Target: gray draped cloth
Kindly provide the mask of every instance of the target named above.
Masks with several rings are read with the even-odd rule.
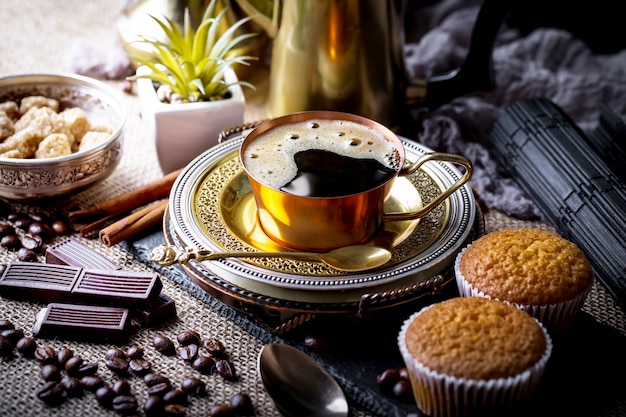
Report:
[[[597,55],[582,41],[573,37],[570,32],[552,28],[539,28],[524,36],[504,23],[498,36],[493,53],[496,87],[493,91],[473,94],[458,98],[431,112],[424,109],[414,111],[412,115],[421,126],[418,141],[435,150],[463,154],[472,161],[474,168],[472,184],[479,197],[489,206],[521,219],[542,218],[536,206],[496,162],[490,151],[490,131],[499,114],[517,100],[538,97],[547,97],[564,110],[585,133],[591,132],[598,123],[600,104],[605,102],[622,118],[626,117],[626,49],[613,54]],[[460,66],[467,52],[480,2],[451,0],[418,10],[414,17],[407,17],[408,41],[405,47],[405,59],[409,76],[413,78],[424,79],[434,74],[444,73]],[[410,35],[419,39],[411,42]]]

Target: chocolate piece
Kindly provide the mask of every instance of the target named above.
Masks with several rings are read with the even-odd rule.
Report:
[[[55,265],[48,265],[30,262],[11,262],[7,266],[0,280],[0,295],[15,298],[26,299],[31,301],[48,302],[68,301],[69,295],[78,278],[81,273],[81,269],[76,267]]]
[[[37,314],[36,322],[33,327],[33,336],[40,338],[59,338],[76,339],[111,343],[123,341],[129,333],[130,325],[129,310],[124,308],[82,305],[50,303]]]
[[[45,256],[46,263],[50,264],[67,265],[81,267],[87,269],[92,269],[107,270],[112,269],[116,271],[123,268],[78,240],[70,237],[54,245],[47,248]]]
[[[109,303],[118,306],[132,308],[149,308],[152,300],[156,300],[162,288],[162,284],[159,277],[154,273],[113,270],[85,270],[72,289],[72,295],[76,296],[77,302],[101,304],[105,297]]]
[[[137,310],[133,311],[133,318],[139,322],[142,326],[151,327],[160,324],[172,318],[176,317],[177,313],[175,302],[172,298],[163,293],[162,292],[156,300],[151,301],[150,306],[148,309]]]
[[[24,262],[10,262],[0,279],[0,295],[5,296],[43,302],[60,302],[103,305],[114,305],[118,307],[149,309],[152,301],[157,299],[162,287],[161,280],[156,273],[126,271],[118,270],[91,270],[73,266]]]

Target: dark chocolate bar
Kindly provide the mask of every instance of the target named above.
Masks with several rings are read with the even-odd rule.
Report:
[[[51,246],[46,249],[45,258],[46,263],[50,264],[67,265],[81,267],[87,269],[110,270],[118,270],[123,268],[106,257],[102,255],[77,239],[71,237]]]
[[[139,310],[132,311],[132,317],[145,327],[152,327],[162,323],[172,318],[176,317],[177,313],[175,302],[172,298],[163,293],[162,292],[155,301],[152,301],[149,309]]]
[[[50,303],[38,313],[32,330],[35,337],[42,338],[51,338],[73,339],[115,343],[123,341],[128,335],[130,331],[130,321],[129,310],[124,308],[84,305]]]
[[[0,295],[10,297],[42,302],[63,302],[80,304],[111,305],[118,307],[149,309],[152,301],[157,299],[162,288],[162,282],[156,273],[123,271],[124,270],[94,270],[65,265],[46,264],[31,262],[10,262],[0,279]]]

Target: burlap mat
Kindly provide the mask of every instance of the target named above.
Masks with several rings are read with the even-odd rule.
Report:
[[[151,340],[159,332],[174,338],[182,330],[197,330],[203,337],[215,336],[223,341],[239,375],[239,382],[227,382],[217,375],[203,376],[210,394],[204,399],[191,399],[187,416],[206,416],[211,405],[227,402],[235,392],[247,392],[253,400],[257,416],[276,416],[280,415],[265,391],[256,370],[257,356],[264,343],[279,339],[260,330],[228,309],[214,308],[200,297],[199,288],[185,287],[163,275],[164,292],[175,299],[179,318],[156,328],[143,328],[135,332],[121,348],[136,344],[142,346],[155,371],[165,374],[178,386],[184,377],[199,374],[179,358],[162,356],[152,348]],[[0,75],[40,71],[68,71],[63,54],[78,37],[95,44],[93,53],[106,53],[112,31],[111,25],[125,1],[61,2],[50,0],[28,1],[4,0],[0,12],[0,24],[3,29],[3,40],[0,44]],[[626,323],[625,315],[600,285],[595,283],[584,307],[585,320],[580,338],[573,341],[578,347],[575,351],[579,356],[562,355],[571,371],[571,379],[582,378],[580,386],[589,392],[575,391],[572,398],[587,405],[595,416],[626,416],[626,402],[623,394],[616,395],[607,381],[623,378]],[[51,209],[66,209],[85,206],[135,188],[161,176],[153,147],[143,134],[135,95],[127,95],[130,113],[125,136],[124,154],[119,166],[109,178],[90,189],[71,197],[34,204],[11,204],[12,211],[38,211],[42,205]],[[35,391],[42,383],[38,362],[17,355],[0,359],[0,416],[114,416],[118,414],[98,406],[92,394],[70,399],[59,407],[51,408],[35,397]],[[109,384],[119,378],[104,366],[104,355],[111,345],[84,343],[60,340],[39,340],[40,345],[49,345],[57,349],[68,347],[88,361],[97,361],[100,366],[99,373]],[[0,319],[8,319],[30,336],[35,315],[44,305],[0,298]],[[122,245],[107,248],[97,241],[79,237],[82,241],[130,271],[151,271],[150,265],[141,262]],[[247,101],[246,122],[263,118],[263,101],[267,85],[265,73],[251,74],[258,91],[246,91]],[[510,218],[496,211],[485,211],[486,231],[515,226],[530,226],[551,230],[550,226],[539,222],[528,222]],[[352,404],[351,416],[375,415],[365,407],[373,404],[369,400],[352,392],[361,405]],[[137,377],[129,377],[133,391],[142,405],[147,395],[145,384]],[[5,263],[15,258],[16,254],[0,248],[0,262]],[[399,410],[376,410],[377,415],[405,415]],[[114,88],[121,88],[120,82],[109,82]],[[361,383],[370,386],[376,382],[367,380]],[[598,397],[598,391],[608,393]]]

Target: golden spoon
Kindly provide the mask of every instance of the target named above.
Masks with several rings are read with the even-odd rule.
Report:
[[[320,261],[338,270],[348,272],[357,272],[376,268],[382,266],[390,260],[392,254],[387,249],[364,245],[356,245],[343,247],[323,253],[311,252],[216,252],[208,250],[187,248],[183,251],[177,247],[163,244],[153,249],[151,253],[151,259],[160,266],[168,266],[178,263],[184,264],[193,259],[199,262],[207,260],[213,260],[225,258],[264,258],[275,257],[289,259],[298,259]]]

